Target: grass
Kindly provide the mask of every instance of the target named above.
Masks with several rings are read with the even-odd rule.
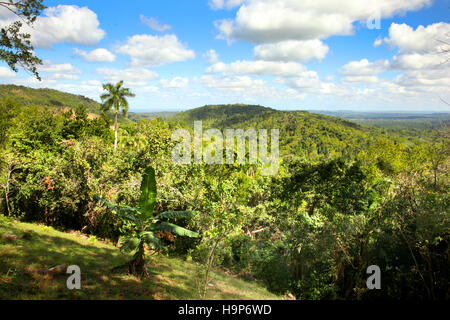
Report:
[[[118,272],[112,273],[111,268],[126,262],[127,258],[114,246],[92,238],[84,237],[78,234],[64,233],[47,226],[23,223],[0,215],[0,299],[27,300],[65,300],[69,299],[98,300],[199,300],[198,287],[198,266],[194,263],[161,255],[148,257],[150,277],[141,279]],[[207,300],[273,300],[281,298],[270,293],[255,282],[249,282],[229,275],[217,269],[213,274],[213,282],[208,291]],[[66,285],[67,275],[54,276],[44,275],[42,271],[61,264],[77,265],[81,268],[82,290],[68,290]],[[9,233],[16,235],[17,241],[10,241],[3,239],[3,235]],[[31,237],[26,236],[31,233]]]

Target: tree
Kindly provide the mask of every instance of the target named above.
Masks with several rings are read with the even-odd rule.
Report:
[[[103,112],[109,111],[112,107],[115,114],[115,142],[114,151],[118,150],[117,149],[118,141],[118,114],[121,108],[126,119],[128,116],[129,105],[126,97],[135,97],[135,94],[131,93],[129,88],[123,88],[123,80],[114,85],[110,83],[103,85],[103,89],[108,92],[101,95],[102,103],[103,101],[102,110]]]
[[[41,80],[37,70],[37,65],[41,65],[43,61],[34,55],[34,48],[31,43],[31,35],[27,33],[22,32],[23,22],[24,22],[31,27],[42,10],[46,8],[43,4],[43,0],[5,0],[0,2],[0,7],[6,8],[11,14],[20,18],[21,19],[5,26],[0,29],[0,59],[6,62],[13,71],[18,72],[17,64],[18,65],[27,71],[35,75],[37,79]]]
[[[122,207],[112,204],[107,201],[95,196],[94,199],[107,206],[117,214],[124,224],[122,231],[123,235],[120,241],[122,250],[129,252],[135,252],[133,259],[127,263],[129,274],[146,275],[147,273],[145,266],[145,251],[144,244],[147,244],[151,249],[158,250],[162,245],[161,238],[167,238],[172,239],[174,235],[184,236],[196,238],[200,236],[196,233],[168,222],[166,220],[177,218],[187,218],[194,217],[198,213],[187,211],[165,212],[154,217],[154,210],[156,202],[157,189],[156,186],[155,171],[152,167],[148,167],[145,171],[141,185],[141,194],[138,207]]]

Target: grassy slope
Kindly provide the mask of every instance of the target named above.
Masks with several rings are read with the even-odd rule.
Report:
[[[101,114],[101,104],[89,98],[80,95],[76,95],[52,89],[35,89],[23,86],[11,85],[0,85],[0,101],[3,99],[10,99],[22,105],[27,106],[50,107],[59,110],[67,111],[67,108],[74,109],[82,105],[86,108],[87,112],[92,115],[97,115]],[[128,122],[129,120],[125,119],[121,113],[119,115],[119,123]],[[115,118],[112,111],[106,113],[110,119]]]
[[[94,239],[87,239],[75,234],[63,233],[46,226],[18,222],[0,215],[0,292],[0,299],[133,299],[182,300],[198,299],[197,280],[197,266],[193,263],[161,255],[150,258],[150,278],[144,280],[119,273],[113,273],[109,271],[112,267],[124,263],[126,259],[115,246],[104,243]],[[207,299],[246,300],[270,300],[278,298],[253,282],[247,282],[228,275],[221,271],[215,271],[213,277],[213,286],[209,288]],[[67,275],[50,277],[42,275],[41,271],[61,264],[80,266],[82,274],[82,290],[69,291],[66,286]],[[1,237],[6,232],[11,232],[19,237],[15,242],[9,242]],[[20,239],[26,230],[32,230],[33,234],[30,240]]]

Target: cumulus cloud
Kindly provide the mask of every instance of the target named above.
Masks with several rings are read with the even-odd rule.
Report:
[[[16,76],[16,73],[14,72],[10,69],[9,68],[0,66],[0,78],[12,78]]]
[[[266,61],[259,60],[257,61],[238,61],[228,64],[221,62],[219,62],[207,68],[206,73],[222,73],[225,75],[233,75],[237,74],[248,75],[257,75],[262,76],[262,75],[285,76],[294,76],[305,71],[306,69],[303,65],[293,62],[288,62]]]
[[[171,25],[165,24],[160,24],[158,20],[156,18],[152,17],[145,17],[144,15],[140,15],[140,19],[142,23],[146,25],[152,29],[157,31],[162,32],[166,31],[172,28]]]
[[[305,40],[322,39],[334,35],[348,35],[353,33],[354,29],[353,23],[359,21],[366,21],[374,15],[378,15],[382,18],[389,17],[412,10],[417,10],[431,3],[431,0],[369,0],[365,1],[343,0],[339,1],[331,0],[300,1],[295,0],[245,0],[237,13],[235,19],[217,20],[215,24],[219,31],[219,38],[231,40],[240,40],[255,43],[272,43],[290,40]]]
[[[161,87],[166,88],[182,88],[187,87],[189,83],[189,79],[187,78],[179,77],[175,77],[171,79],[161,79],[160,81]]]
[[[393,47],[398,47],[401,52],[426,52],[432,50],[436,51],[443,46],[442,40],[447,38],[450,31],[450,24],[442,22],[433,24],[426,27],[420,26],[415,30],[410,26],[406,24],[399,24],[393,23],[389,30],[389,37],[383,39],[385,43]]]
[[[393,48],[398,48],[398,52],[390,61],[384,60],[369,62],[366,58],[359,61],[352,61],[340,69],[341,79],[344,84],[355,86],[360,85],[370,86],[375,89],[376,95],[369,91],[365,93],[379,99],[403,100],[412,98],[432,100],[444,96],[448,96],[448,89],[450,85],[450,64],[445,62],[449,61],[443,50],[448,49],[442,41],[446,39],[450,31],[450,25],[446,23],[438,23],[427,26],[420,26],[415,29],[405,24],[397,24],[393,23],[390,28],[388,37],[381,41]],[[382,79],[378,76],[384,72],[399,72],[400,74],[391,80]]]
[[[91,62],[114,62],[116,58],[115,55],[106,49],[102,48],[101,48],[88,52],[77,49],[74,50],[74,54],[83,57],[86,61]]]
[[[130,37],[125,44],[116,49],[117,52],[126,54],[131,57],[131,67],[148,67],[159,66],[168,63],[184,61],[195,58],[195,52],[186,48],[183,44],[179,42],[178,38],[174,35],[155,36],[142,34]]]
[[[415,29],[405,24],[399,24],[393,23],[389,30],[389,36],[382,41],[393,48],[397,47],[400,53],[395,56],[392,63],[392,68],[400,70],[411,70],[447,67],[443,64],[448,61],[448,56],[443,55],[444,52],[449,50],[450,46],[444,42],[450,33],[450,24],[441,22],[426,26],[420,26]]]
[[[316,59],[320,61],[326,56],[329,51],[329,47],[325,45],[322,41],[317,39],[313,40],[308,40],[304,41],[294,40],[283,41],[275,44],[267,44],[256,46],[254,50],[256,59],[260,60],[279,61],[297,61],[306,62],[312,59]]]
[[[419,69],[436,68],[442,68],[443,63],[445,60],[443,57],[435,53],[428,54],[413,53],[409,54],[402,54],[395,56],[392,62],[392,69],[409,70]]]
[[[230,89],[236,91],[243,91],[249,88],[254,88],[259,86],[263,86],[267,83],[263,80],[257,79],[254,80],[248,76],[219,77],[215,77],[211,75],[203,75],[200,80],[203,85],[208,88]]]
[[[215,50],[214,49],[210,49],[204,54],[203,55],[203,59],[204,57],[209,64],[214,64],[219,62],[219,56]]]
[[[216,10],[223,9],[228,9],[228,10],[238,6],[244,2],[244,0],[211,0],[210,2],[209,0],[209,5],[212,9]]]
[[[127,85],[132,86],[144,86],[148,85],[148,81],[149,81],[158,77],[158,74],[154,71],[146,69],[116,69],[104,68],[97,69],[97,74],[101,75],[104,80],[115,83],[123,80]]]
[[[57,5],[59,6],[47,8],[44,12],[44,15],[37,18],[32,28],[26,25],[23,30],[31,34],[32,44],[37,48],[51,48],[53,44],[62,43],[71,43],[89,46],[97,44],[106,35],[105,31],[99,28],[99,23],[97,15],[87,7],[80,7],[69,5]]]
[[[49,60],[44,60],[43,65],[38,67],[38,71],[43,72],[62,73],[60,72],[67,73],[80,73],[80,71],[75,67],[71,64],[67,63],[60,64],[56,64],[52,62]]]
[[[372,75],[376,75],[382,72],[388,71],[390,66],[389,61],[385,60],[381,60],[374,62],[370,62],[366,59],[363,59],[359,61],[353,61],[343,66],[340,70],[340,74],[346,76],[359,76],[364,75],[368,76]]]
[[[82,72],[70,63],[64,63],[60,64],[54,63],[49,60],[45,60],[42,65],[37,67],[39,73],[45,73],[44,77],[48,80],[74,80],[78,79],[78,75]]]

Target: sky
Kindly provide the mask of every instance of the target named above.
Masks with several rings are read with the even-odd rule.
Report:
[[[207,105],[240,103],[261,105],[282,110],[341,110],[395,112],[450,112],[450,94],[450,0],[176,0],[154,1],[141,0],[115,1],[108,0],[66,1],[46,0],[46,9],[31,28],[25,29],[31,36],[36,55],[45,62],[38,68],[42,82],[23,70],[12,72],[4,62],[0,62],[0,83],[23,85],[35,88],[50,88],[86,96],[99,101],[104,83],[115,83],[121,80],[137,97],[129,100],[131,112],[178,111]],[[7,25],[16,19],[0,8],[0,26]]]

